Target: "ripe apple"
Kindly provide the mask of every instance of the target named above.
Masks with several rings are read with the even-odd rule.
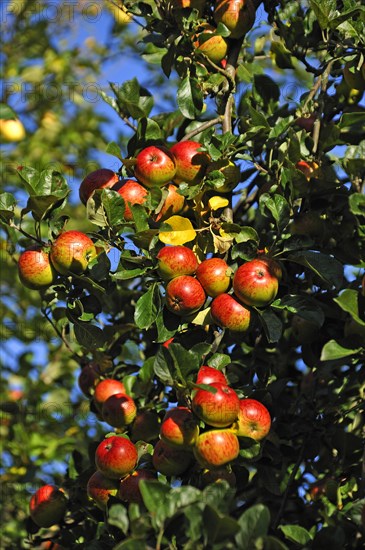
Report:
[[[105,400],[102,407],[102,416],[104,421],[114,427],[121,428],[131,424],[135,419],[137,412],[136,404],[132,398],[124,393],[119,393],[112,395]]]
[[[195,417],[189,408],[180,406],[167,411],[161,425],[160,434],[161,439],[170,446],[180,448],[184,448],[192,446],[199,434],[199,427]]]
[[[225,293],[218,296],[212,301],[210,313],[213,320],[220,326],[235,332],[245,332],[249,329],[251,320],[251,311],[241,304],[230,295]]]
[[[205,25],[203,30],[195,35],[193,44],[195,48],[196,52],[204,54],[215,64],[220,64],[225,57],[227,53],[228,49],[228,43],[222,36],[215,34],[216,29],[210,25]]]
[[[170,150],[174,155],[176,160],[176,173],[174,177],[174,182],[179,183],[183,182],[191,184],[198,184],[203,178],[210,160],[210,156],[205,152],[198,150],[202,147],[202,143],[186,140],[188,141],[181,141],[172,146]]]
[[[169,184],[167,188],[168,192],[167,196],[163,204],[161,209],[155,218],[155,222],[160,222],[165,220],[172,216],[177,214],[184,208],[185,202],[185,197],[181,195],[177,192],[178,188],[173,184]]]
[[[134,180],[128,179],[123,183],[121,187],[116,188],[117,192],[121,195],[125,202],[125,206],[124,217],[126,221],[132,221],[133,217],[130,205],[140,204],[144,204],[147,199],[148,191],[144,187]]]
[[[296,119],[295,122],[299,127],[303,129],[307,132],[311,132],[313,130],[314,124],[317,118],[317,115],[318,114],[314,113],[306,116],[301,116]]]
[[[80,389],[84,394],[85,396],[90,397],[92,394],[92,392],[96,386],[100,381],[100,373],[98,367],[92,363],[89,363],[83,367],[79,375],[78,380],[78,385]]]
[[[87,493],[88,497],[94,501],[99,508],[103,510],[105,509],[110,496],[116,497],[118,492],[119,484],[117,480],[106,478],[100,471],[96,471],[89,479],[87,485]]]
[[[156,470],[166,476],[178,476],[184,473],[190,465],[192,461],[192,454],[183,450],[172,448],[161,440],[157,442],[157,443],[154,449],[152,460],[153,465]]]
[[[297,162],[295,166],[297,170],[301,171],[304,174],[308,181],[317,174],[319,167],[317,163],[313,161],[304,161],[302,160]]]
[[[0,119],[0,136],[4,142],[16,142],[20,141],[24,139],[26,135],[25,129],[22,123],[19,119]]]
[[[193,451],[194,451],[194,455],[200,465],[208,469],[220,467],[236,459],[239,453],[239,442],[237,437],[232,431],[223,429],[218,429],[216,430],[207,431],[199,435]]]
[[[236,271],[233,278],[233,288],[236,295],[240,301],[247,305],[259,307],[265,306],[272,302],[276,296],[278,291],[279,282],[277,274],[280,273],[278,265],[274,260],[259,258],[247,262],[240,266]]]
[[[197,375],[196,384],[211,384],[218,383],[227,385],[227,380],[224,374],[219,370],[215,368],[208,366],[204,365],[200,367]]]
[[[110,378],[102,380],[96,385],[94,394],[93,398],[96,408],[101,412],[103,404],[110,396],[121,393],[125,395],[125,387],[123,383],[117,380]]]
[[[133,443],[128,439],[124,437],[112,436],[102,441],[98,446],[95,453],[95,462],[97,469],[110,479],[118,479],[133,471],[136,465],[138,457],[137,449]]]
[[[111,188],[118,182],[119,178],[117,174],[113,170],[102,168],[103,169],[98,169],[88,174],[83,180],[80,185],[79,192],[79,196],[82,203],[86,204],[88,200],[97,189]]]
[[[192,408],[195,414],[208,425],[219,428],[227,427],[237,420],[240,406],[240,401],[236,392],[226,384],[214,383],[209,386],[217,391],[215,393],[202,389],[196,390],[192,400]]]
[[[50,257],[52,263],[55,269],[62,275],[67,275],[70,273],[81,274],[87,269],[89,262],[93,260],[97,255],[97,251],[93,242],[86,234],[75,230],[71,230],[60,234],[51,246]]]
[[[131,438],[134,443],[140,440],[147,442],[153,441],[158,438],[159,434],[161,421],[158,415],[155,411],[142,411],[138,412],[131,429]]]
[[[156,474],[150,471],[146,470],[135,470],[135,471],[123,478],[120,482],[118,496],[122,501],[128,502],[132,502],[141,504],[143,501],[139,486],[141,480],[149,480],[156,479]]]
[[[40,527],[49,527],[62,521],[66,511],[67,505],[67,499],[63,491],[52,485],[47,484],[41,487],[31,496],[29,508],[30,510],[30,515],[35,524]]]
[[[256,441],[260,441],[268,435],[271,425],[271,417],[267,408],[257,400],[245,398],[240,400],[238,418],[232,428],[238,437],[248,437]]]
[[[167,284],[166,291],[166,306],[169,311],[179,316],[184,316],[192,314],[198,311],[204,304],[206,297],[203,287],[198,280],[191,276],[187,275],[182,275],[173,279]]]
[[[241,180],[241,172],[239,167],[235,163],[228,159],[224,159],[215,161],[210,164],[207,170],[207,177],[213,171],[218,170],[224,177],[224,184],[217,188],[220,193],[224,193],[231,192],[238,184]]]
[[[208,295],[212,297],[215,297],[227,291],[230,285],[230,278],[231,270],[227,263],[222,258],[209,258],[200,263],[196,271],[196,277],[199,281]]]
[[[252,0],[217,0],[215,4],[214,13],[214,19],[217,24],[222,23],[230,30],[230,38],[240,38],[246,34],[252,27],[255,21],[255,16],[256,14],[255,7]]]
[[[197,257],[191,249],[181,245],[175,246],[165,246],[159,251],[156,257],[158,264],[157,269],[158,273],[163,280],[167,281],[181,275],[192,275],[196,272],[198,265]]]
[[[35,246],[28,249],[21,253],[18,262],[18,270],[19,278],[23,285],[29,288],[38,290],[50,286],[54,281],[56,277],[56,274],[50,261],[49,254],[45,250],[40,247]]]
[[[174,155],[165,147],[148,146],[140,151],[136,157],[134,171],[136,178],[147,187],[157,186],[160,187],[170,182],[174,178],[176,171],[176,163]]]

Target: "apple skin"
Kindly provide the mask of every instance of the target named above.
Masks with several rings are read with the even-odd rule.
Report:
[[[93,363],[89,363],[83,367],[79,375],[78,380],[78,386],[85,396],[90,397],[92,394],[92,392],[96,386],[100,381],[100,373],[97,367]]]
[[[197,258],[193,251],[189,248],[181,245],[175,246],[165,246],[159,251],[156,257],[158,263],[157,270],[159,275],[164,281],[168,281],[178,276],[185,275],[193,275],[196,271],[198,267],[198,263]]]
[[[18,262],[18,270],[19,278],[23,285],[31,289],[38,290],[50,286],[54,281],[56,277],[56,273],[50,261],[50,258],[48,253],[40,247],[35,246],[28,249],[21,253]]]
[[[211,316],[215,323],[216,323],[223,328],[226,328],[234,332],[245,332],[249,329],[251,321],[251,311],[238,302],[235,298],[228,294],[225,293],[215,297],[211,304]]]
[[[146,202],[148,193],[147,189],[134,180],[128,179],[123,183],[121,187],[115,189],[121,195],[125,202],[125,206],[124,217],[126,221],[133,221],[133,217],[132,212],[129,205],[143,204]]]
[[[72,230],[60,234],[55,241],[51,244],[50,257],[51,261],[56,271],[63,275],[67,275],[71,273],[81,274],[87,269],[89,262],[97,256],[97,252],[93,241],[84,233]]]
[[[229,426],[237,420],[240,407],[240,401],[238,396],[234,390],[225,384],[217,383],[212,383],[209,387],[216,389],[216,394],[203,389],[196,390],[193,396],[192,403],[193,412],[208,425],[219,428],[224,428]]]
[[[161,439],[167,444],[173,447],[185,449],[193,445],[199,434],[199,427],[195,417],[189,408],[180,406],[167,411],[161,425],[160,434]]]
[[[196,384],[211,384],[218,383],[227,385],[227,379],[225,375],[219,370],[215,368],[208,366],[204,365],[200,367],[197,375]]]
[[[172,448],[161,440],[160,439],[155,446],[152,458],[153,465],[156,470],[166,476],[179,476],[185,472],[191,464],[193,458],[191,453],[178,449]]]
[[[230,279],[231,270],[227,263],[222,258],[209,258],[200,263],[196,271],[196,277],[203,287],[208,296],[215,297],[227,291],[230,285],[231,277]]]
[[[262,259],[254,259],[240,266],[236,271],[233,278],[233,287],[235,294],[240,301],[247,305],[261,307],[268,305],[275,299],[278,291],[279,281],[277,275],[277,267],[268,260]]]
[[[318,164],[316,162],[312,161],[304,161],[302,160],[297,162],[295,166],[297,170],[301,171],[304,174],[308,181],[313,177],[315,176],[319,168]]]
[[[119,479],[134,470],[137,463],[138,457],[137,449],[132,442],[124,437],[112,436],[102,441],[98,446],[95,453],[95,462],[97,469],[107,477],[111,479]]]
[[[201,143],[187,140],[188,141],[181,141],[172,146],[170,150],[174,155],[176,160],[176,173],[174,177],[174,182],[179,183],[183,182],[191,184],[196,184],[200,183],[204,176],[208,165],[210,161],[210,156],[205,152],[199,150],[202,145]]]
[[[199,464],[205,468],[218,468],[236,459],[239,453],[239,442],[237,437],[232,431],[223,429],[219,429],[215,430],[207,431],[199,435],[194,448],[194,455]]]
[[[228,49],[228,43],[222,36],[215,34],[216,29],[212,26],[206,25],[204,29],[196,35],[193,44],[195,48],[196,52],[205,54],[209,60],[216,64],[220,64],[225,57],[227,53]]]
[[[165,147],[148,146],[140,151],[136,157],[134,170],[135,176],[139,182],[149,188],[155,186],[160,187],[172,181],[176,172],[176,161],[174,155]]]
[[[314,113],[307,116],[302,116],[297,118],[295,122],[300,128],[304,129],[308,133],[312,131],[316,120],[318,115]]]
[[[96,189],[112,188],[119,181],[119,177],[114,171],[109,169],[102,168],[94,171],[88,174],[83,180],[80,185],[79,192],[79,196],[82,203],[86,204],[88,200],[93,194]]]
[[[241,38],[251,29],[255,21],[255,17],[256,13],[254,3],[250,0],[217,0],[215,4],[214,13],[214,19],[217,24],[222,23],[230,30],[230,38]]]
[[[139,411],[137,415],[131,428],[131,439],[134,443],[140,440],[148,442],[158,439],[160,428],[161,422],[159,417],[156,412],[152,411]]]
[[[135,471],[123,478],[120,482],[118,493],[118,497],[123,501],[131,503],[131,502],[141,504],[143,503],[143,499],[140,491],[139,486],[141,480],[151,480],[156,479],[156,474],[150,471],[146,470],[135,470]]]
[[[4,142],[15,142],[22,141],[26,136],[25,128],[22,123],[19,119],[0,119],[0,136]]]
[[[96,407],[100,412],[104,403],[110,396],[121,393],[125,395],[125,387],[123,383],[117,380],[110,378],[102,380],[96,385],[93,398]]]
[[[47,484],[39,488],[31,497],[29,507],[31,518],[36,525],[40,527],[49,527],[62,521],[66,511],[67,505],[67,499],[63,491],[52,485]]]
[[[181,195],[177,192],[178,188],[173,184],[169,184],[167,188],[168,192],[167,196],[163,204],[161,209],[155,218],[155,222],[160,222],[165,220],[174,215],[178,214],[184,208],[185,204],[185,197]]]
[[[257,400],[245,398],[240,400],[238,418],[232,427],[233,430],[237,437],[248,437],[256,441],[260,441],[268,435],[271,425],[271,417],[267,408]]]
[[[117,480],[113,480],[106,477],[99,471],[95,471],[89,479],[87,485],[87,494],[89,498],[93,500],[100,509],[105,510],[108,501],[110,496],[116,497],[118,492],[119,484]]]
[[[112,426],[118,428],[122,428],[132,423],[136,417],[137,409],[135,402],[131,397],[123,393],[118,393],[113,395],[112,395],[103,403],[102,410],[102,414],[103,420]]]
[[[204,304],[206,297],[204,290],[198,280],[191,276],[187,275],[182,275],[173,279],[167,284],[166,291],[166,305],[167,309],[176,315],[180,316],[184,316],[192,314],[198,311]]]

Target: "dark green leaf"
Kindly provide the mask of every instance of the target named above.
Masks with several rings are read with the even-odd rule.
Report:
[[[108,514],[108,524],[118,528],[126,535],[128,531],[129,523],[128,514],[126,508],[121,504],[116,504],[113,502],[109,509]]]
[[[276,316],[272,310],[266,308],[262,311],[259,311],[259,315],[267,338],[269,342],[277,342],[280,338],[282,333],[282,329],[283,329],[281,320]]]
[[[203,94],[200,86],[197,80],[189,77],[185,77],[180,83],[178,90],[177,96],[177,100],[179,108],[182,113],[186,118],[190,119],[194,119],[201,113],[203,106]]]
[[[284,534],[286,538],[292,542],[299,544],[302,547],[307,545],[313,538],[310,532],[303,527],[299,525],[279,525],[278,527]]]
[[[318,22],[322,29],[327,29],[330,25],[330,21],[336,13],[336,0],[310,0],[310,5],[315,13]]]
[[[156,376],[164,383],[168,385],[172,385],[174,381],[173,375],[172,374],[164,352],[161,347],[155,355],[154,366],[154,371]]]
[[[95,349],[103,347],[105,343],[105,338],[102,330],[98,327],[89,323],[80,322],[73,317],[75,336],[77,340],[80,345],[87,349]]]
[[[236,536],[236,542],[240,550],[252,550],[255,546],[255,540],[259,537],[266,535],[270,524],[270,513],[267,507],[262,504],[258,504],[251,507],[247,510],[239,517],[238,522],[240,529],[239,533]]]
[[[209,505],[207,505],[204,510],[203,517],[203,527],[205,532],[205,536],[208,543],[210,545],[221,542],[226,541],[235,535],[239,530],[239,525],[236,520],[226,515],[219,514],[216,509]]]
[[[289,205],[286,200],[282,195],[276,194],[274,196],[270,196],[267,192],[260,196],[260,208],[262,213],[265,214],[265,209],[269,210],[276,223],[276,225],[279,231],[283,230],[287,226],[289,222],[290,210]]]
[[[294,254],[289,254],[288,259],[309,268],[319,277],[328,284],[337,288],[341,287],[343,279],[343,265],[337,260],[331,256],[322,253],[311,251],[304,251]]]
[[[161,298],[159,290],[159,283],[153,283],[149,288],[146,293],[141,296],[138,300],[136,304],[134,319],[137,326],[142,329],[148,329],[154,323],[161,308]]]
[[[294,295],[287,295],[282,298],[274,301],[270,306],[274,309],[284,309],[290,312],[298,315],[304,319],[316,324],[320,327],[322,326],[325,318],[323,310],[315,300],[309,297]]]

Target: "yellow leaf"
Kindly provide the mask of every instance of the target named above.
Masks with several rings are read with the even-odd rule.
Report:
[[[209,200],[208,204],[210,209],[213,210],[217,210],[217,209],[226,207],[229,203],[228,199],[224,198],[220,196],[214,196],[209,199]]]
[[[193,241],[196,237],[196,233],[189,219],[187,219],[181,216],[173,216],[165,220],[163,227],[160,229],[159,236],[160,241],[166,244],[171,245],[182,245],[187,242]]]

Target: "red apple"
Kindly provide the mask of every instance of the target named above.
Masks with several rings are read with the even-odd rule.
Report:
[[[299,127],[303,129],[307,132],[311,132],[313,130],[314,124],[317,118],[317,115],[318,114],[314,113],[306,116],[301,116],[296,119],[295,122]]]
[[[102,407],[102,416],[104,421],[114,427],[121,428],[126,426],[132,423],[136,417],[137,409],[135,402],[131,397],[123,393],[118,393],[113,395],[112,395],[105,400]]]
[[[158,438],[159,434],[161,421],[159,417],[156,412],[152,411],[140,411],[137,415],[132,426],[131,431],[131,437],[132,441],[136,442],[140,440],[147,442],[153,441]]]
[[[216,29],[210,25],[205,25],[202,31],[196,34],[194,40],[193,44],[195,48],[196,52],[204,54],[209,59],[216,64],[220,64],[225,57],[227,53],[228,49],[228,43],[222,36],[215,34]]]
[[[174,177],[174,182],[179,183],[183,182],[191,184],[195,184],[200,183],[206,171],[207,166],[210,161],[210,156],[205,152],[198,150],[202,147],[202,143],[187,140],[176,143],[170,150],[174,154],[176,161],[176,173]]]
[[[101,381],[96,385],[94,394],[93,398],[97,409],[101,411],[104,402],[111,396],[120,393],[125,394],[125,387],[123,383],[114,379],[108,378]]]
[[[209,258],[200,263],[196,271],[196,277],[199,281],[208,295],[214,297],[226,292],[228,290],[230,283],[230,278],[231,270],[226,262],[220,258]]]
[[[184,316],[192,314],[198,311],[204,304],[206,297],[204,290],[198,280],[191,276],[187,275],[182,275],[171,280],[166,287],[166,306],[168,310],[179,316]]]
[[[56,277],[56,274],[50,261],[49,254],[43,248],[34,246],[21,253],[18,262],[18,272],[20,280],[25,287],[38,290],[47,287],[53,283]]]
[[[271,417],[269,412],[265,406],[257,400],[244,398],[240,400],[238,418],[233,427],[234,433],[239,437],[248,437],[256,441],[260,441],[268,435],[271,425]]]
[[[93,363],[89,363],[83,367],[79,375],[78,380],[78,384],[80,389],[84,394],[85,396],[90,397],[94,389],[100,380],[100,374],[99,370]]]
[[[103,169],[98,169],[90,173],[85,177],[81,183],[79,191],[80,200],[85,204],[95,190],[100,189],[107,188],[111,188],[118,182],[119,178],[117,174],[113,171],[109,169],[101,168]]]
[[[125,206],[124,217],[126,221],[133,221],[133,216],[129,205],[144,204],[147,199],[148,191],[144,187],[134,180],[128,179],[123,183],[121,187],[114,189],[121,195],[125,202]]]
[[[214,9],[214,19],[217,24],[222,23],[230,30],[230,38],[240,38],[246,34],[250,30],[254,23],[256,14],[255,7],[252,0],[217,0]]]
[[[30,515],[35,524],[40,527],[48,527],[61,522],[66,512],[67,504],[67,499],[63,491],[52,485],[47,484],[41,487],[31,496],[29,508],[30,510]]]
[[[297,162],[295,166],[297,170],[301,171],[305,176],[308,180],[309,180],[317,174],[319,167],[317,163],[313,161],[304,161],[302,160]]]
[[[192,446],[199,434],[199,427],[196,419],[189,408],[180,406],[167,411],[161,425],[160,434],[161,439],[170,446],[180,448],[186,448]]]
[[[60,274],[67,275],[71,273],[80,274],[84,272],[87,269],[89,262],[95,258],[97,254],[95,246],[92,240],[84,233],[72,230],[60,234],[55,241],[51,244],[50,258],[54,267]]]
[[[197,258],[193,251],[189,248],[181,245],[175,246],[165,246],[159,251],[156,257],[158,263],[157,268],[158,273],[163,280],[167,281],[181,275],[193,275],[196,271],[198,264]]]
[[[245,304],[252,306],[261,307],[265,306],[271,303],[277,295],[279,282],[277,276],[278,270],[276,262],[266,259],[254,259],[240,266],[236,271],[233,278],[233,288],[235,293],[239,300]]]
[[[200,465],[206,468],[218,468],[236,459],[239,453],[239,442],[237,436],[230,430],[218,429],[205,432],[199,435],[194,448],[194,455]]]
[[[141,504],[143,501],[139,486],[141,480],[149,480],[156,479],[156,474],[150,471],[146,470],[135,470],[135,471],[123,478],[120,482],[118,496],[122,501],[128,502],[132,502]]]
[[[115,436],[111,436],[100,443],[97,448],[95,454],[95,462],[97,469],[107,477],[111,479],[118,479],[133,471],[136,465],[138,457],[137,449],[133,443],[128,439],[124,437]]]
[[[235,332],[245,332],[250,328],[251,314],[249,309],[242,305],[229,294],[223,293],[212,300],[210,313],[213,320],[220,326]]]
[[[174,449],[161,440],[156,444],[152,458],[153,465],[156,470],[166,476],[178,476],[184,473],[190,465],[192,461],[192,454],[188,452],[178,449]]]
[[[195,414],[208,425],[219,428],[229,427],[238,417],[240,402],[239,398],[236,392],[226,384],[214,383],[209,386],[217,392],[213,393],[202,389],[196,390],[192,400],[192,408]]]
[[[160,187],[170,182],[174,178],[176,171],[176,163],[174,155],[165,147],[148,146],[139,152],[136,158],[134,172],[137,179],[147,187],[157,186]]]
[[[215,384],[213,383],[227,384],[227,380],[224,374],[219,370],[215,368],[208,366],[204,365],[200,367],[197,375],[196,384]]]
[[[156,216],[155,221],[160,222],[170,217],[179,213],[183,208],[185,204],[185,200],[184,196],[177,193],[178,189],[174,184],[169,184],[167,188],[168,192],[167,196],[164,202],[160,211]]]
[[[87,493],[88,497],[94,501],[99,508],[103,510],[105,509],[110,496],[116,497],[118,492],[119,484],[117,480],[106,478],[100,471],[96,471],[89,479],[87,485]]]

